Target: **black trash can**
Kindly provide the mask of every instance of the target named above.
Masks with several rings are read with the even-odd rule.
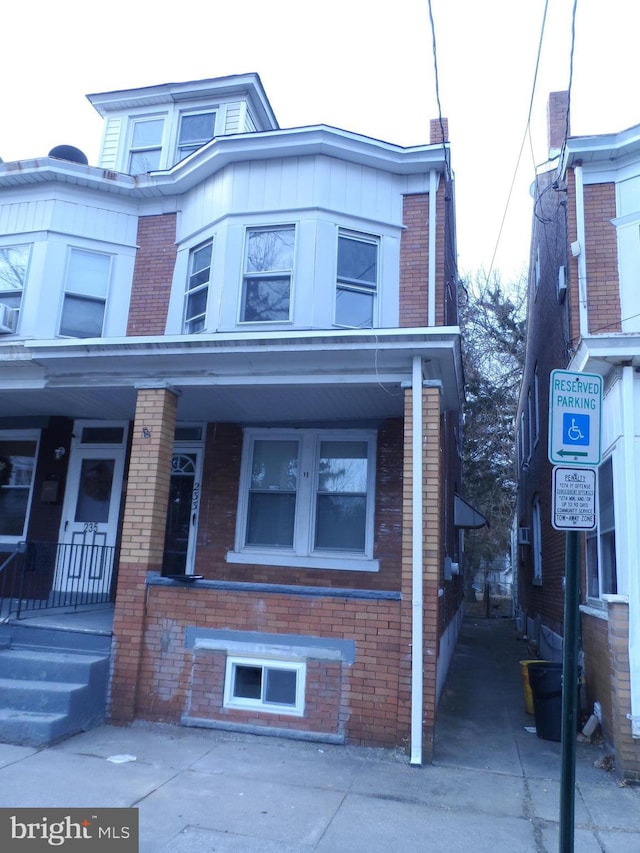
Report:
[[[543,661],[531,661],[528,665],[529,680],[533,697],[536,731],[538,738],[561,742],[562,715],[562,683],[563,667],[562,663]]]

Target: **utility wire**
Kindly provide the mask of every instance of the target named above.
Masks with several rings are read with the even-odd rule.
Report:
[[[434,67],[435,83],[435,91],[438,110],[438,118],[440,126],[446,172],[448,181],[452,179],[449,151],[447,147],[440,97],[439,84],[439,79],[436,42],[435,28],[432,9],[432,1],[428,0],[428,8],[432,39],[432,50]]]
[[[546,0],[543,15],[538,46],[535,68],[530,99],[527,120],[511,183],[508,194],[498,234],[489,269],[486,275],[486,279],[488,284],[492,272],[505,223],[517,175],[525,144],[529,134],[534,98],[536,87],[547,14],[549,2],[549,0]]]

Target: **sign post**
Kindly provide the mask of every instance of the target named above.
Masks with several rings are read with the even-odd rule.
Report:
[[[566,530],[562,707],[560,814],[559,853],[574,853],[575,768],[578,702],[578,654],[580,583],[579,531],[592,530],[596,525],[597,467],[601,460],[601,425],[602,377],[595,374],[576,373],[564,370],[552,370],[550,377],[548,459],[555,466],[553,472],[553,528]]]

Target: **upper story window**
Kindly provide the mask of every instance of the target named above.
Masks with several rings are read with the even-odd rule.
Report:
[[[189,273],[186,287],[183,332],[189,334],[200,332],[205,326],[208,293],[210,280],[213,240],[208,240],[207,242],[191,250],[189,257]]]
[[[214,137],[214,133],[216,113],[211,111],[181,115],[176,154],[176,163],[185,158],[208,142]]]
[[[69,254],[65,282],[65,292],[59,334],[74,337],[99,337],[102,333],[111,266],[111,255],[71,248]]]
[[[542,537],[541,508],[540,499],[536,497],[532,505],[532,523],[531,540],[533,567],[533,584],[538,585],[542,585]]]
[[[132,175],[144,174],[159,169],[162,149],[162,139],[165,119],[159,118],[136,119],[133,123],[132,140],[129,156],[128,173]]]
[[[295,226],[284,226],[275,228],[256,228],[247,230],[240,318],[240,322],[253,322],[286,321],[290,320],[295,230]]]
[[[11,326],[15,328],[16,311],[20,308],[26,277],[30,253],[30,246],[26,245],[0,247],[0,304],[6,305],[14,311],[9,312],[14,318]]]
[[[615,533],[615,522],[612,457],[610,457],[599,467],[597,482],[597,529],[587,532],[586,549],[587,575],[588,598],[599,599],[603,594],[617,594],[617,575]]]
[[[340,230],[338,240],[336,312],[336,325],[355,328],[373,328],[374,306],[377,289],[379,241],[374,237]]]

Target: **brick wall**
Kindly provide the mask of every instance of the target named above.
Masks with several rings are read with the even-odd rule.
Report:
[[[621,332],[621,323],[616,230],[611,221],[616,216],[615,183],[585,185],[584,194],[588,318],[590,334],[605,333]]]
[[[631,712],[629,655],[628,651],[629,637],[629,609],[627,603],[620,601],[608,601],[608,645],[610,664],[612,703],[611,701],[613,739],[616,755],[616,769],[621,776],[629,781],[640,782],[640,740],[631,737],[631,724],[627,717]]]
[[[406,742],[405,720],[397,711],[402,700],[398,671],[400,615],[400,601],[340,596],[307,595],[293,591],[261,591],[242,589],[180,588],[151,585],[148,590],[146,626],[138,686],[136,715],[159,721],[179,722],[183,713],[223,723],[323,733],[330,736],[343,735],[347,742],[362,745],[393,746]],[[310,661],[307,669],[305,713],[302,717],[223,708],[225,653],[190,649],[185,646],[185,628],[196,625],[200,628],[258,632],[355,640],[356,652],[353,665],[331,661]]]
[[[403,196],[403,223],[405,227],[401,240],[400,257],[400,327],[426,327],[428,322],[428,265],[429,233],[429,194],[416,194]]]
[[[209,424],[206,449],[203,468],[201,505],[198,526],[198,539],[195,571],[209,579],[243,581],[255,583],[288,583],[313,586],[395,590],[400,589],[400,572],[402,525],[402,419],[389,419],[382,424],[378,432],[376,478],[376,510],[374,524],[374,557],[380,561],[380,572],[357,572],[226,563],[226,553],[234,548],[243,433],[241,427],[233,424]]]
[[[582,641],[585,659],[585,681],[587,705],[587,711],[592,714],[594,702],[599,702],[602,708],[603,716],[603,736],[607,742],[613,743],[614,739],[612,724],[611,689],[611,681],[612,677],[610,664],[607,620],[583,613],[581,621],[582,627]]]
[[[134,270],[127,335],[164,335],[171,288],[177,251],[176,244],[176,213],[154,216],[140,217],[138,225],[138,249]]]

